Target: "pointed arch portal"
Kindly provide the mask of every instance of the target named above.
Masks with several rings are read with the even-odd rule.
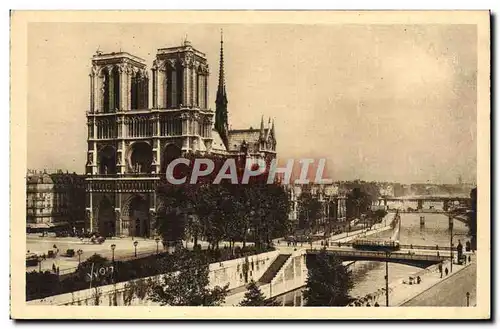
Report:
[[[149,203],[143,196],[139,195],[135,195],[130,198],[125,207],[123,211],[123,215],[129,218],[129,236],[145,237],[149,237],[151,225],[150,221],[149,210]]]
[[[116,235],[116,221],[113,204],[111,202],[106,196],[100,203],[99,205],[97,217],[98,217],[98,232],[101,236],[108,237]]]

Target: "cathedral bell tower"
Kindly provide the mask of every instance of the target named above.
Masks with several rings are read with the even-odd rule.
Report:
[[[163,159],[168,156],[167,148],[177,147],[181,153],[192,152],[205,152],[210,148],[212,140],[211,133],[213,121],[213,112],[208,109],[208,84],[209,70],[206,55],[193,47],[187,37],[181,46],[158,49],[152,68],[153,85],[153,109],[158,112],[158,137],[155,141],[155,148],[158,153],[158,158]],[[163,161],[165,165],[169,162]]]

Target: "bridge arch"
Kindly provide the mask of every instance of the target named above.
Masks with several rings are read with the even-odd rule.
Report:
[[[449,257],[442,256],[421,255],[398,253],[391,253],[387,254],[384,252],[375,252],[359,251],[355,250],[351,251],[331,251],[327,250],[328,254],[336,257],[342,261],[368,261],[396,263],[421,268],[425,268],[442,262]],[[307,257],[313,257],[321,251],[319,250],[307,250]]]

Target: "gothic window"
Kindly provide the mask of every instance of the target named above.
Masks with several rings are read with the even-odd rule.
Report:
[[[202,108],[207,108],[208,100],[207,85],[207,81],[208,77],[205,75],[204,74],[202,81],[202,87],[203,85],[202,92]]]
[[[102,73],[103,83],[103,100],[102,109],[105,113],[109,112],[110,105],[109,100],[110,90],[110,86],[109,82],[110,80],[110,76],[108,70],[105,68]]]
[[[177,71],[176,69],[177,75],[177,107],[179,107],[179,105],[183,103],[183,87],[184,69],[182,66],[178,66]]]
[[[177,105],[177,77],[176,70],[169,66],[168,67],[166,72],[168,77],[167,80],[167,107],[170,108],[175,108]]]
[[[139,104],[140,108],[145,109],[149,108],[149,95],[148,91],[149,81],[147,77],[148,76],[142,76],[140,83],[139,90]]]
[[[153,107],[157,107],[158,106],[157,101],[157,95],[158,93],[157,88],[158,72],[159,72],[158,70],[154,70],[153,73],[153,79],[152,86],[153,86],[152,90],[153,96],[152,94],[153,103]]]
[[[104,175],[115,174],[116,174],[116,151],[114,147],[108,145],[108,146],[104,147],[99,153],[99,173]]]
[[[137,72],[133,74],[131,81],[131,92],[130,90],[131,96],[131,109],[138,109],[139,107],[139,88],[140,80],[139,73]]]
[[[114,111],[115,109],[119,109],[120,107],[120,74],[118,68],[119,67],[114,67],[112,71],[113,73],[113,105],[111,109]]]
[[[200,76],[198,72],[195,73],[195,74],[196,92],[197,90],[195,97],[195,105],[198,107],[200,107],[200,90],[201,92],[200,85]]]
[[[103,71],[103,113],[109,113],[120,107],[119,101],[120,97],[120,74],[118,68],[114,67],[109,71],[106,67]]]
[[[133,74],[130,93],[131,93],[131,109],[144,109],[148,108],[148,79],[139,71]]]

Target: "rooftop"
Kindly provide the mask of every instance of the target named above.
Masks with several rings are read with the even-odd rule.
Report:
[[[92,60],[95,61],[104,60],[117,59],[126,58],[133,61],[143,64],[145,63],[145,60],[137,56],[131,54],[127,52],[117,52],[105,53],[98,51],[93,55]]]
[[[183,44],[180,46],[161,48],[160,47],[157,51],[157,55],[163,55],[177,53],[179,52],[192,51],[197,55],[201,57],[206,58],[206,54],[192,47],[191,43],[189,40],[185,40]]]

